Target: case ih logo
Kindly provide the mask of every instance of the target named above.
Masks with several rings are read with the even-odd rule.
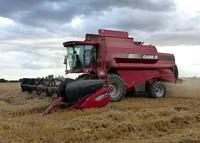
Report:
[[[158,59],[158,55],[143,55],[143,59]]]

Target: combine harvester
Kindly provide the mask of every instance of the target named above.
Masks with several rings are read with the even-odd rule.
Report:
[[[66,64],[66,74],[71,73],[84,73],[75,80],[68,78],[64,80],[56,79],[25,79],[21,84],[22,91],[42,96],[44,92],[47,97],[55,98],[56,100],[42,115],[46,114],[60,101],[66,102],[74,104],[68,110],[80,109],[104,106],[110,102],[108,101],[118,101],[122,100],[127,90],[128,91],[139,92],[148,91],[151,98],[163,98],[166,94],[166,89],[163,83],[165,81],[177,83],[178,82],[182,82],[182,80],[178,79],[178,69],[175,63],[175,58],[173,54],[159,53],[154,45],[143,45],[143,42],[134,41],[134,39],[129,37],[127,32],[119,31],[104,30],[100,29],[98,35],[92,34],[86,34],[85,41],[71,41],[63,43],[64,47],[66,47],[67,53],[64,60],[64,64]]]

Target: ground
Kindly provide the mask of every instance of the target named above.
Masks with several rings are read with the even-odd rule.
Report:
[[[183,85],[166,84],[167,88],[167,94],[165,98],[161,99],[150,99],[145,94],[135,95],[130,93],[120,102],[110,103],[106,106],[101,108],[95,108],[83,110],[67,111],[65,109],[59,109],[58,112],[45,116],[39,116],[52,102],[50,99],[45,99],[31,96],[24,93],[17,95],[20,90],[19,83],[10,83],[0,84],[0,142],[53,142],[116,142],[135,142],[139,143],[158,142],[177,142],[184,143],[193,142],[200,142],[200,84],[200,79],[196,78],[186,79]],[[61,108],[65,107],[65,105],[58,106]]]

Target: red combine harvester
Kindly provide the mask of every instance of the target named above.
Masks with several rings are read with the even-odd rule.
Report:
[[[49,97],[55,98],[58,100],[42,114],[47,114],[49,110],[56,104],[61,101],[75,103],[69,110],[74,109],[80,109],[103,106],[109,103],[109,101],[118,101],[122,100],[127,90],[128,91],[139,92],[148,91],[151,98],[163,98],[166,94],[166,89],[162,81],[174,82],[174,83],[183,81],[178,78],[178,69],[175,63],[175,58],[173,54],[159,53],[154,45],[143,45],[143,42],[134,41],[134,39],[129,37],[127,32],[106,30],[100,29],[98,35],[92,34],[86,34],[85,41],[71,41],[63,43],[67,50],[67,56],[65,56],[64,64],[66,64],[66,74],[71,73],[84,73],[75,80],[69,79],[62,80],[56,79],[26,79],[21,83],[22,91],[24,92],[35,93],[36,95],[40,95],[44,92]]]

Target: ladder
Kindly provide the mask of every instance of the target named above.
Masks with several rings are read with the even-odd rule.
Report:
[[[106,64],[105,60],[103,60],[97,59],[96,65],[97,75],[98,73],[98,78],[104,82],[105,84],[102,86],[109,90],[109,80],[108,75],[105,64]]]

